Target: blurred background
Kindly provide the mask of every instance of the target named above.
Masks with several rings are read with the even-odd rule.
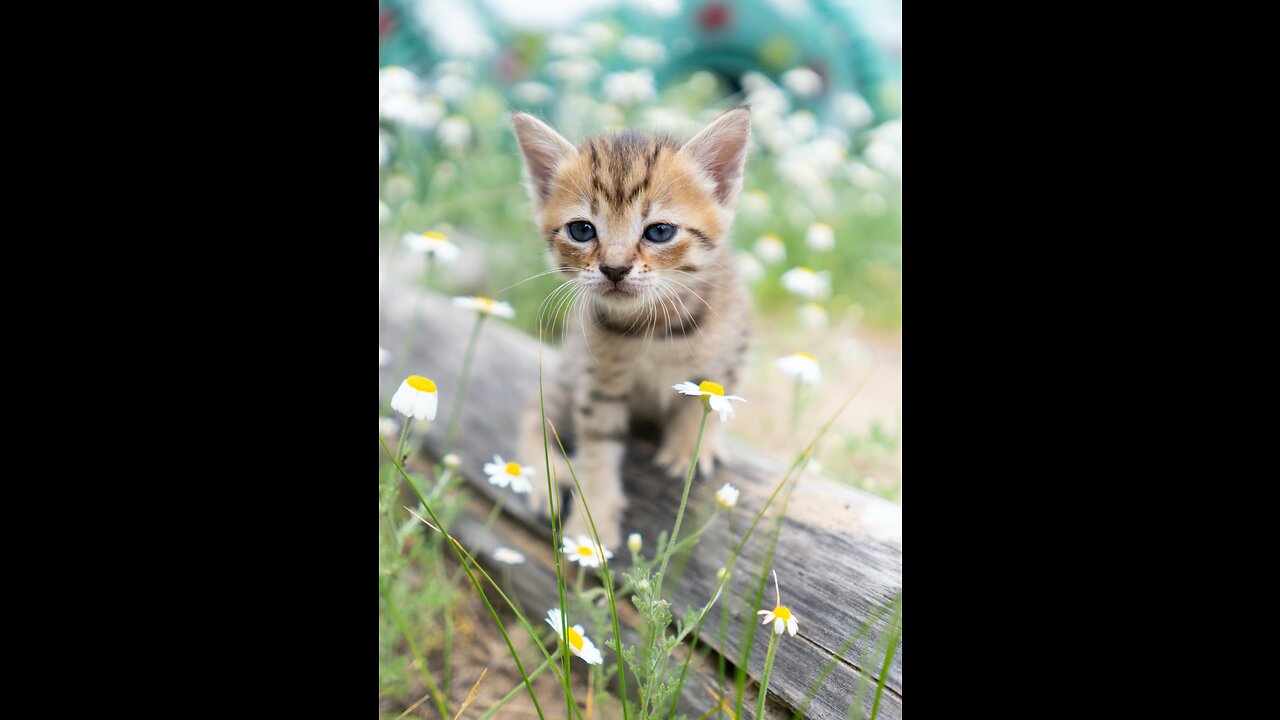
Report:
[[[867,385],[820,446],[819,471],[901,505],[901,2],[893,0],[629,0],[560,0],[549,4],[515,0],[379,0],[379,112],[380,267],[417,272],[424,287],[445,294],[483,295],[510,302],[517,311],[512,323],[536,335],[538,305],[561,280],[554,276],[520,282],[550,267],[523,182],[523,168],[509,123],[510,113],[519,109],[542,117],[574,143],[590,134],[628,128],[662,131],[685,140],[724,110],[746,102],[753,110],[753,139],[733,235],[738,268],[753,289],[757,315],[747,386],[729,389],[750,400],[730,424],[730,433],[786,460],[865,378]],[[817,387],[803,387],[797,413],[797,385],[774,365],[777,358],[798,351],[816,355],[825,377]],[[454,258],[420,241],[423,232],[439,233],[460,251]]]

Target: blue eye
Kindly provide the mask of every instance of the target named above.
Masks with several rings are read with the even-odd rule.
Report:
[[[587,242],[596,238],[596,233],[593,225],[587,222],[577,221],[568,224],[568,230],[569,234],[575,241],[582,242]]]
[[[669,241],[675,234],[676,228],[669,224],[662,223],[651,225],[645,229],[644,236],[645,239],[655,243],[661,243]]]

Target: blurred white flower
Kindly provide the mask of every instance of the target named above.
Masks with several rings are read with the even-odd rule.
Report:
[[[894,120],[867,131],[871,141],[863,152],[863,156],[871,166],[887,174],[896,180],[901,180],[901,149],[902,145],[901,126],[901,120]]]
[[[807,110],[799,110],[787,116],[786,121],[787,128],[798,141],[804,141],[809,139],[815,135],[819,129],[819,125],[817,120],[813,114]]]
[[[636,64],[653,66],[662,63],[666,57],[666,48],[662,43],[647,37],[630,35],[621,40],[620,51],[625,57]]]
[[[385,166],[390,156],[390,150],[386,141],[382,133],[380,131],[379,142],[379,168]]]
[[[427,231],[422,233],[405,233],[402,237],[402,242],[411,251],[424,254],[430,258],[446,264],[450,264],[457,260],[460,254],[459,248],[448,241],[444,234],[432,231]]]
[[[600,557],[602,553],[605,560],[613,559],[613,553],[606,547],[596,545],[588,535],[579,535],[576,543],[570,536],[563,537],[563,553],[569,562],[576,562],[584,567],[600,567]]]
[[[700,70],[693,73],[687,82],[688,86],[692,91],[700,96],[707,96],[716,91],[719,86],[719,82],[714,74],[705,70]]]
[[[572,85],[584,85],[594,78],[600,71],[600,64],[592,58],[575,57],[557,60],[547,64],[547,69],[551,75],[564,83]]]
[[[605,51],[616,42],[617,34],[609,25],[601,22],[589,22],[582,26],[581,32],[590,44],[592,52],[599,53]]]
[[[578,34],[558,33],[548,38],[547,49],[551,55],[562,57],[588,55],[592,52],[591,42],[585,37]]]
[[[822,378],[820,367],[815,356],[806,352],[799,351],[778,359],[775,364],[784,374],[810,385],[817,384]]]
[[[818,251],[828,251],[834,248],[835,244],[835,237],[833,229],[828,225],[824,223],[815,223],[810,225],[806,233],[806,244],[812,249]]]
[[[386,204],[386,203],[380,200],[379,203],[379,225],[385,223],[391,219],[392,215],[390,208]]]
[[[484,315],[494,315],[509,319],[514,317],[515,312],[509,303],[502,301],[495,301],[486,297],[474,296],[453,297],[452,304],[457,307],[475,311]]]
[[[739,496],[739,490],[735,488],[729,483],[725,483],[715,494],[715,498],[718,505],[724,509],[729,509],[736,506]]]
[[[877,217],[883,215],[887,208],[887,204],[883,196],[875,191],[864,196],[859,203],[859,207],[867,216]]]
[[[652,100],[656,95],[652,71],[646,68],[631,72],[621,72],[611,73],[604,78],[603,85],[603,94],[608,101],[622,105],[632,105]]]
[[[783,86],[794,95],[803,98],[814,98],[822,92],[824,85],[822,77],[815,71],[807,67],[801,66],[788,71],[782,74],[781,78]]]
[[[483,470],[491,484],[501,488],[510,487],[516,494],[526,494],[530,492],[531,488],[530,478],[535,477],[535,469],[530,466],[523,466],[515,462],[506,462],[499,455],[495,454],[494,461],[483,466]]]
[[[380,102],[380,116],[389,121],[415,129],[429,130],[442,118],[447,110],[442,100],[436,97],[419,98],[411,92],[397,92],[389,95]]]
[[[446,148],[457,149],[465,148],[470,143],[472,132],[470,125],[466,119],[460,115],[453,115],[441,122],[437,132],[438,139]]]
[[[818,331],[825,330],[828,326],[829,322],[827,313],[823,307],[817,303],[809,302],[801,306],[798,311],[798,318],[801,325],[811,331]]]
[[[768,196],[760,190],[753,190],[742,194],[739,200],[739,211],[746,217],[757,220],[765,217],[769,214],[770,208],[770,202]]]
[[[856,187],[866,190],[873,190],[879,188],[881,184],[881,176],[877,172],[858,160],[853,160],[849,162],[848,173],[850,180]]]
[[[638,533],[631,533],[628,538],[627,543],[629,550],[633,553],[639,553],[642,548],[642,536]]]
[[[787,114],[790,109],[790,102],[784,92],[765,78],[765,84],[760,86],[756,89],[750,90],[745,99],[745,103],[751,106],[753,110],[753,116],[757,114],[766,114],[781,117]],[[748,76],[757,75],[754,73],[748,73]]]
[[[723,582],[725,578],[729,573],[726,567],[720,567],[716,572],[716,578],[718,582]]]
[[[830,293],[830,275],[827,271],[817,272],[803,265],[784,272],[780,278],[783,285],[788,291],[798,296],[813,300],[824,298]]]
[[[417,93],[421,82],[415,73],[405,68],[398,66],[387,66],[379,69],[379,89],[380,99],[392,94],[404,92]]]
[[[522,564],[525,560],[525,556],[521,553],[515,550],[504,547],[498,547],[493,550],[492,556],[495,561],[507,564]]]
[[[447,453],[442,459],[442,464],[447,468],[451,470],[457,470],[461,465],[461,459],[456,453]]]
[[[739,251],[735,253],[735,266],[738,273],[743,280],[750,284],[757,282],[763,278],[765,274],[765,268],[755,256],[748,252],[744,251]]]
[[[393,356],[391,352],[382,346],[379,346],[379,367],[386,367],[391,361]]]
[[[858,94],[845,91],[837,94],[833,101],[833,116],[838,124],[853,129],[859,129],[870,123],[873,118],[873,111],[864,99]]]
[[[645,109],[644,126],[656,132],[662,132],[677,135],[691,135],[695,133],[698,123],[678,111],[665,107],[650,107]]]
[[[582,625],[574,625],[568,628],[568,643],[570,651],[589,664],[602,664],[602,655],[587,636]],[[548,611],[546,621],[555,631],[558,636],[564,641],[564,628],[565,622],[560,610],[556,608]]]
[[[471,89],[471,82],[466,78],[457,74],[446,74],[437,79],[434,85],[435,91],[446,100],[455,103],[465,99]]]
[[[776,264],[785,260],[786,256],[786,247],[778,235],[770,233],[759,236],[754,246],[754,252],[765,264]]]
[[[379,432],[383,437],[394,438],[400,433],[401,427],[399,423],[395,418],[384,416],[379,416]]]
[[[530,105],[540,105],[551,99],[553,95],[552,89],[547,85],[543,83],[534,81],[527,81],[516,84],[512,89],[514,96],[519,102]]]

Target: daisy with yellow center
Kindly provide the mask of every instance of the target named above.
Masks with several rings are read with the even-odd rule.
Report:
[[[822,378],[820,367],[815,356],[809,353],[800,351],[778,359],[775,364],[783,373],[806,384],[817,384]]]
[[[511,487],[512,491],[518,494],[528,494],[531,489],[529,478],[535,477],[535,471],[533,467],[523,466],[515,462],[504,462],[500,456],[495,454],[493,462],[484,464],[484,471],[488,478],[490,483],[502,488]]]
[[[492,556],[495,561],[507,564],[522,564],[525,560],[525,556],[521,553],[512,549],[504,547],[498,547],[492,552]]]
[[[813,223],[808,229],[806,233],[806,244],[812,249],[819,251],[828,251],[834,248],[835,244],[835,238],[833,229],[829,225],[822,223]]]
[[[449,242],[444,234],[433,231],[418,233],[407,233],[401,238],[405,245],[411,251],[421,253],[447,264],[454,262],[461,255],[458,247]]]
[[[474,311],[483,315],[494,315],[508,319],[514,317],[515,312],[511,305],[505,302],[497,301],[483,297],[477,296],[473,297],[455,297],[452,302],[454,306]]]
[[[600,557],[601,553],[606,560],[613,558],[613,554],[608,548],[601,546],[596,546],[588,536],[580,534],[576,542],[568,537],[563,538],[563,551],[566,557],[572,562],[576,562],[583,567],[595,568],[600,566]]]
[[[789,632],[794,638],[798,630],[796,618],[788,608],[780,604],[780,591],[775,570],[773,571],[777,601],[776,607],[770,611],[760,610],[757,615],[765,616],[762,624],[774,623],[774,633],[780,635],[785,631]]]
[[[585,634],[585,629],[580,625],[568,626],[568,645],[571,652],[589,664],[602,664],[602,656],[599,651]],[[565,641],[564,632],[564,620],[559,608],[548,610],[546,621],[555,631],[560,638],[562,643]]]
[[[431,379],[416,375],[411,375],[403,382],[392,398],[391,403],[392,409],[409,417],[429,421],[434,420],[437,414],[438,398],[436,385]]]
[[[754,246],[755,253],[764,263],[772,265],[784,261],[786,257],[786,248],[780,237],[776,234],[768,233],[759,237]]]
[[[782,274],[780,279],[785,289],[798,296],[812,300],[822,299],[830,293],[830,275],[827,271],[815,272],[812,268],[801,266],[789,270]]]
[[[716,492],[715,496],[717,504],[724,509],[730,509],[736,505],[739,497],[739,490],[735,488],[727,482],[723,487]]]
[[[689,381],[685,381],[671,387],[680,393],[692,396],[703,396],[707,398],[704,402],[708,403],[711,410],[716,411],[720,414],[720,418],[723,422],[733,415],[734,411],[729,401],[734,400],[746,403],[744,398],[734,395],[725,396],[724,388],[720,384],[709,381],[704,381],[697,385]]]

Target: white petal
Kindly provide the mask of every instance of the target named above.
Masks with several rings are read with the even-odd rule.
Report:
[[[695,396],[704,394],[699,388],[699,386],[691,382],[687,381],[676,385],[672,386],[677,391],[682,394]]]
[[[494,454],[494,464],[501,466],[505,466],[505,462],[500,455]]]
[[[505,471],[503,466],[493,463],[486,463],[483,468],[483,472],[487,475],[492,475],[501,473]]]
[[[420,419],[429,421],[433,421],[436,417],[438,404],[438,395],[434,392],[420,392],[419,396],[415,402],[415,416]]]
[[[413,396],[417,391],[410,387],[406,379],[401,385],[393,396],[391,403],[392,409],[412,418],[413,402]]]
[[[777,618],[774,625],[774,632],[779,635],[783,633],[785,629],[785,622],[781,618]]]
[[[798,629],[798,625],[796,620],[793,615],[787,622],[787,627],[790,634],[793,638],[797,633]]]
[[[504,488],[508,487],[510,483],[510,477],[504,472],[500,472],[489,476],[488,481],[497,487]]]
[[[524,476],[508,476],[512,491],[518,494],[528,494],[531,490],[531,484]]]
[[[739,396],[733,395],[728,396],[724,396],[726,400],[734,400],[746,403],[747,401],[743,398]]]

